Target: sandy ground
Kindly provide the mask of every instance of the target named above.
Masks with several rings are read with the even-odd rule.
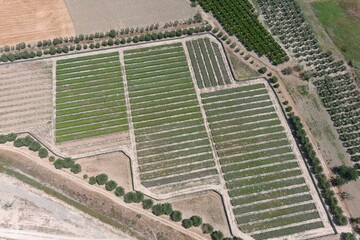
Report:
[[[189,218],[194,215],[202,216],[203,222],[209,223],[214,226],[214,228],[223,232],[226,236],[230,236],[230,232],[222,200],[220,195],[213,191],[206,191],[208,192],[199,193],[192,196],[179,197],[178,199],[170,200],[170,202],[173,206],[173,208],[181,211],[184,218]],[[199,232],[199,229],[193,229],[198,232]]]
[[[178,20],[186,20],[194,16],[196,12],[190,5],[189,1],[185,0],[158,0],[154,1],[142,0],[85,0],[64,0],[67,6],[74,24],[75,28],[77,34],[99,32],[104,32],[113,29],[119,29],[128,27],[147,26],[156,23],[163,23]]]
[[[130,237],[124,234],[120,236],[115,234],[109,229],[97,223],[91,218],[68,206],[21,182],[13,178],[0,174],[0,180],[2,183],[0,191],[0,203],[2,207],[0,210],[0,236],[8,236],[10,231],[15,236],[20,233],[23,235],[28,234],[28,239],[41,239],[36,237],[35,233],[51,234],[55,238],[66,236],[74,238],[78,237],[92,239],[121,239],[125,237]],[[13,202],[12,206],[8,208],[3,207],[4,205]]]
[[[90,178],[90,176],[94,176],[101,173],[106,173],[109,177],[111,179],[117,182],[118,186],[122,186],[126,192],[133,190],[132,185],[130,163],[130,159],[124,154],[120,152],[114,152],[116,153],[111,153],[94,157],[92,157],[76,160],[82,167],[82,174],[87,174]]]
[[[62,36],[71,36],[75,34],[75,31],[69,14],[63,0],[47,0],[45,5],[43,0],[0,0],[0,16],[2,21],[0,25],[0,32],[2,33],[0,37],[0,45],[13,44],[24,42],[31,43],[40,40],[50,39]]]
[[[9,65],[4,65],[0,66],[0,132],[4,133],[8,132],[29,130],[35,128],[47,128],[51,127],[52,113],[53,109],[52,102],[52,80],[51,65],[46,61],[35,61],[37,62],[21,63],[17,63]]]

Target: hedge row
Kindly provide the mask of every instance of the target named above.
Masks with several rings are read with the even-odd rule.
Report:
[[[335,194],[331,189],[331,183],[324,174],[322,166],[320,165],[320,161],[317,157],[312,145],[309,140],[299,117],[295,116],[294,114],[290,114],[290,119],[289,117],[290,124],[294,131],[294,135],[299,143],[300,148],[308,164],[310,165],[312,173],[314,174],[318,182],[318,186],[321,191],[321,193],[325,200],[325,203],[329,206],[330,212],[333,216],[333,220],[335,224],[343,226],[347,224],[347,218],[343,214],[342,209],[338,206],[338,202],[335,196]]]

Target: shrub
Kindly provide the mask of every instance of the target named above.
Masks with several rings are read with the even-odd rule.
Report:
[[[198,216],[194,215],[196,216],[192,216],[190,219],[192,220],[194,227],[197,227],[201,225],[202,223],[202,218]]]
[[[265,74],[267,72],[267,68],[266,67],[262,67],[258,69],[258,72],[261,74]]]
[[[86,174],[84,174],[83,177],[84,180],[88,179],[88,175]]]
[[[54,162],[55,161],[55,157],[54,156],[50,156],[49,159],[50,162]]]
[[[0,135],[0,144],[3,144],[7,142],[8,140],[6,136],[4,135]]]
[[[115,195],[119,197],[122,196],[124,196],[125,192],[124,188],[119,186],[119,188],[118,186],[115,190]]]
[[[34,141],[34,139],[32,137],[28,136],[24,137],[26,138],[21,138],[21,139],[23,146],[29,147],[31,143],[35,142]]]
[[[142,205],[144,209],[151,209],[153,206],[153,200],[149,199],[146,199],[142,201]]]
[[[115,181],[111,180],[107,182],[106,182],[105,186],[106,190],[111,191],[112,191],[117,187],[117,183]]]
[[[224,234],[220,231],[215,231],[211,233],[211,239],[214,240],[222,240],[224,238]]]
[[[11,134],[6,135],[7,141],[12,141],[16,140],[17,136],[17,134],[13,133],[9,133]]]
[[[287,106],[289,107],[286,107],[285,111],[286,109],[286,112],[291,112],[292,111],[292,107],[291,106]]]
[[[41,146],[38,142],[34,141],[29,145],[29,150],[34,151],[34,152],[39,151],[39,150],[41,147]]]
[[[193,223],[191,219],[186,219],[182,220],[182,226],[187,229],[192,227],[193,225]]]
[[[108,36],[112,38],[116,37],[117,34],[115,30],[111,29],[113,30],[110,30]]]
[[[164,213],[163,214],[163,209],[161,204],[157,204],[153,206],[152,209],[152,213],[157,216],[163,215]]]
[[[96,182],[100,185],[104,185],[107,181],[108,180],[108,176],[104,173],[97,175],[96,178]]]
[[[71,168],[71,172],[75,174],[77,174],[81,172],[81,165],[79,164],[74,164]]]
[[[20,138],[16,139],[13,143],[14,146],[16,147],[20,147],[24,146],[23,143],[22,139]]]
[[[213,232],[213,228],[214,230],[213,226],[207,223],[203,223],[205,224],[202,224],[201,228],[203,233],[205,234],[209,234]]]
[[[350,233],[341,233],[340,238],[340,240],[356,240],[356,238],[354,234]]]
[[[284,75],[290,75],[293,71],[294,70],[290,67],[287,67],[285,68],[281,71]]]
[[[347,181],[355,180],[357,179],[359,175],[357,171],[354,168],[343,165],[342,166],[336,167],[333,168],[333,172],[335,173],[342,178]]]
[[[89,183],[90,185],[94,185],[96,182],[96,177],[93,176],[89,178]]]
[[[144,194],[142,192],[136,191],[134,194],[134,201],[135,203],[139,203],[143,201],[144,199]]]
[[[163,204],[162,205],[162,210],[165,215],[170,215],[172,212],[173,211],[172,206],[170,203],[165,203]]]
[[[133,203],[135,199],[135,193],[133,192],[129,192],[125,194],[124,197],[124,201],[127,203]]]
[[[48,150],[44,148],[40,148],[38,154],[38,155],[40,158],[44,158],[48,157]]]
[[[170,215],[171,220],[175,222],[180,222],[182,219],[182,213],[179,211],[173,211]]]
[[[56,169],[62,169],[63,167],[63,160],[62,159],[58,159],[53,163]]]

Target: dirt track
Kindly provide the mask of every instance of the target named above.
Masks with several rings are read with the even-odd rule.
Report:
[[[72,36],[76,34],[69,14],[63,0],[47,0],[45,5],[43,0],[33,0],[29,1],[17,0],[0,0],[0,14],[1,18],[0,31],[2,33],[0,37],[0,45],[13,44],[21,42],[31,43],[40,40],[44,40],[62,36]]]

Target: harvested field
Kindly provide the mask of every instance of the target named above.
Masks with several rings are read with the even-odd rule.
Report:
[[[56,142],[61,142],[108,134],[116,132],[120,132],[128,130],[128,125],[119,58],[119,52],[107,53],[60,60],[57,61],[56,72]]]
[[[47,0],[45,5],[43,0],[33,0],[29,1],[13,0],[0,0],[0,14],[2,21],[0,25],[0,32],[2,33],[0,37],[0,45],[15,44],[22,42],[31,43],[40,40],[51,39],[62,36],[71,36],[75,35],[75,31],[69,13],[63,0]]]
[[[204,184],[203,180],[197,181],[201,178],[217,179],[217,173],[208,137],[204,125],[182,44],[178,43],[169,45],[162,45],[154,47],[136,49],[125,51],[125,64],[129,95],[131,106],[131,114],[134,127],[141,182],[144,186],[149,188],[163,185],[174,184],[179,185],[185,182]]]
[[[118,186],[122,186],[126,192],[133,190],[132,183],[132,179],[130,165],[130,160],[124,153],[120,152],[111,153],[92,157],[77,160],[76,162],[82,166],[82,173],[91,176],[95,176],[101,173],[107,173],[110,179],[116,181],[118,184]]]
[[[225,61],[220,51],[218,43],[213,42],[208,38],[202,38],[195,40],[186,42],[187,47],[190,57],[196,80],[198,87],[201,88],[213,87],[231,83],[231,79],[229,74],[225,65]]]
[[[75,28],[77,34],[100,32],[105,32],[111,29],[118,29],[130,27],[140,27],[158,23],[164,23],[177,20],[186,20],[192,17],[196,14],[196,10],[190,7],[190,3],[185,0],[157,0],[156,2],[144,0],[114,0],[110,1],[102,0],[64,0],[67,6],[74,24]]]
[[[22,63],[0,66],[0,132],[9,132],[28,131],[39,127],[51,128],[52,114],[53,110],[52,97],[52,80],[51,63],[44,61],[36,61],[38,62],[26,63]]]
[[[201,95],[222,169],[238,226],[243,231],[249,233],[256,239],[265,239],[285,236],[316,229],[326,232],[322,219],[319,214],[319,210],[323,213],[324,209],[319,204],[318,199],[313,190],[308,189],[311,182],[305,180],[304,168],[300,166],[298,156],[295,156],[284,128],[274,108],[273,104],[263,83],[259,83],[242,87],[226,89]]]

